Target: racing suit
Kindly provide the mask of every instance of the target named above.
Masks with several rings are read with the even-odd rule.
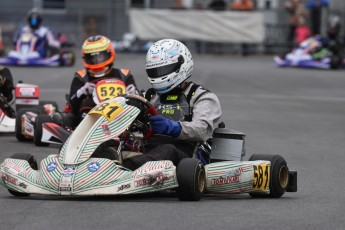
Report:
[[[189,82],[187,87],[181,91],[174,90],[162,95],[157,95],[152,88],[146,92],[145,97],[156,107],[158,114],[175,121],[178,121],[181,127],[181,133],[175,138],[168,136],[156,134],[148,140],[143,149],[143,154],[124,159],[123,166],[129,169],[134,170],[149,161],[170,160],[176,167],[181,159],[193,156],[193,152],[198,142],[206,141],[212,137],[213,131],[216,124],[222,115],[220,103],[216,95],[199,85]]]
[[[12,89],[13,91],[13,80],[12,75],[10,71],[7,67],[0,66],[0,93],[5,97],[7,102],[10,102],[13,98]]]
[[[39,54],[42,57],[46,57],[50,55],[48,54],[53,54],[58,53],[59,50],[61,45],[59,41],[57,40],[53,34],[53,33],[48,27],[42,26],[35,30],[33,30],[28,26],[24,26],[19,32],[16,36],[14,40],[15,47],[22,34],[26,33],[30,33],[34,34],[37,38],[36,44],[35,45],[35,49]]]
[[[0,108],[6,115],[10,117],[15,118],[15,114],[14,111],[9,104],[9,102],[11,102],[13,98],[13,88],[14,90],[13,83],[13,79],[10,70],[6,67],[0,66]]]
[[[139,94],[134,78],[130,71],[127,69],[120,69],[112,68],[109,74],[101,78],[95,78],[90,76],[86,70],[81,70],[76,72],[72,81],[70,89],[70,96],[69,101],[71,108],[72,113],[74,114],[76,119],[74,123],[76,127],[89,111],[91,109],[95,106],[95,104],[92,99],[92,96],[87,96],[83,95],[80,97],[77,96],[77,91],[82,87],[88,82],[96,83],[101,80],[113,78],[121,80],[125,83],[126,87],[126,93],[131,94]]]

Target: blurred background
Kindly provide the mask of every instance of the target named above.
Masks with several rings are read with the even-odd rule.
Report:
[[[249,6],[243,6],[241,0],[227,0],[223,1],[203,0],[125,0],[118,1],[104,0],[7,0],[0,0],[0,9],[1,49],[8,49],[12,48],[12,40],[17,30],[26,24],[26,14],[34,8],[41,11],[43,18],[43,25],[50,27],[57,34],[63,34],[72,43],[79,47],[84,39],[91,35],[98,34],[105,35],[113,40],[117,51],[138,52],[144,51],[151,41],[169,37],[182,40],[193,50],[200,53],[226,54],[230,53],[244,55],[260,53],[280,53],[290,49],[294,42],[288,37],[289,29],[289,16],[285,6],[286,0],[250,0]],[[318,10],[318,21],[315,25],[315,13],[313,17],[314,8],[306,5],[313,0],[301,0],[308,12],[305,18],[305,23],[313,32],[315,31],[325,35],[326,19],[330,14],[336,14],[340,16],[343,24],[345,23],[345,0],[326,0],[327,4],[321,5]],[[341,33],[341,39],[345,41],[344,28]]]

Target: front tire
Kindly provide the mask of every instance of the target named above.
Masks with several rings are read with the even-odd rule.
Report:
[[[334,70],[338,69],[340,68],[342,64],[342,60],[344,60],[340,57],[336,56],[332,56],[331,59],[330,64],[330,68]]]
[[[286,161],[285,160],[282,156],[278,155],[260,154],[253,154],[249,159],[249,161],[262,160],[270,161],[271,163],[270,176],[270,181],[269,188],[270,192],[269,194],[253,193],[249,193],[250,196],[256,198],[278,198],[282,196],[286,191],[288,186],[289,180],[289,172]]]
[[[34,131],[34,136],[33,140],[35,145],[38,146],[49,146],[49,143],[45,143],[41,141],[42,136],[43,132],[43,128],[42,127],[43,123],[50,122],[51,122],[51,118],[49,115],[43,114],[39,114],[36,118],[35,122]]]
[[[179,200],[184,201],[197,201],[201,199],[206,187],[206,179],[204,166],[202,164],[198,159],[192,158],[183,158],[179,163],[177,167],[177,179],[179,186],[177,189],[177,193]]]
[[[30,141],[33,140],[28,138],[22,134],[22,116],[23,116],[25,112],[32,112],[37,114],[39,113],[38,109],[22,108],[23,109],[19,109],[16,114],[15,129],[15,135],[18,141],[23,142],[28,141]]]
[[[32,169],[37,170],[38,170],[38,166],[35,157],[30,154],[26,153],[16,153],[11,156],[12,159],[17,159],[24,160],[28,161],[28,162]],[[16,191],[9,189],[8,188],[9,193],[15,196],[21,197],[25,197],[30,195],[30,193],[24,193]]]

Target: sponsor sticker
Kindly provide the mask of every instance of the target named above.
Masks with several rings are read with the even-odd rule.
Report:
[[[1,177],[1,179],[5,182],[10,183],[14,185],[17,185],[17,179],[7,174],[3,173]]]
[[[19,186],[25,189],[27,188],[27,184],[26,184],[22,182],[18,184],[20,185]]]
[[[129,184],[123,184],[125,185],[120,185],[122,186],[118,187],[118,192],[126,189],[128,189],[132,186]]]
[[[221,185],[235,183],[240,182],[240,176],[229,176],[225,177],[220,177],[216,179],[212,179],[211,182],[212,185]]]
[[[19,93],[20,91],[20,96],[34,96],[35,90],[35,88],[20,88]]]
[[[167,175],[169,174],[164,174],[161,172],[154,175],[149,175],[146,177],[142,179],[135,181],[134,182],[134,186],[137,187],[148,186],[157,187],[161,187],[164,183],[164,182],[169,180],[174,177]]]
[[[163,171],[164,169],[169,168],[173,165],[172,164],[170,161],[164,161],[160,162],[158,164],[150,165],[149,166],[140,168],[135,171],[134,177],[137,178],[141,176],[145,176],[146,174],[150,174],[152,175]]]
[[[62,176],[69,177],[73,176],[76,172],[76,171],[75,167],[70,165],[71,166],[65,166],[65,167],[62,173],[64,175]]]
[[[109,128],[108,123],[102,123],[101,126],[104,134],[108,136],[111,135],[111,132]]]
[[[50,172],[54,171],[56,169],[57,165],[57,163],[55,162],[50,162],[46,167],[47,171]]]
[[[87,166],[88,171],[92,172],[96,172],[100,167],[100,166],[99,162],[91,162],[88,166],[88,168]]]
[[[72,191],[72,188],[70,187],[60,187],[59,190],[62,191]]]
[[[226,175],[229,176],[237,176],[241,175],[242,172],[243,174],[243,169],[242,167],[238,167],[240,168],[231,169],[227,171],[226,170]]]

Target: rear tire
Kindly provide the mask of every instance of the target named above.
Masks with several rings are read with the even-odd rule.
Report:
[[[43,128],[42,127],[43,123],[50,122],[52,121],[50,116],[45,114],[39,114],[36,118],[35,122],[34,131],[34,136],[33,140],[35,145],[38,146],[49,146],[49,143],[42,142],[41,140],[43,132]]]
[[[38,109],[28,108],[21,108],[23,109],[19,109],[16,114],[15,129],[15,135],[18,141],[24,142],[31,141],[33,140],[28,138],[22,134],[22,115],[26,112],[32,112],[37,114],[39,113]]]
[[[202,164],[198,159],[192,158],[183,158],[179,163],[177,167],[177,179],[179,186],[177,189],[177,193],[179,200],[184,201],[196,201],[200,200],[205,190],[206,184],[206,179],[204,166]]]
[[[38,166],[35,157],[30,154],[26,153],[16,153],[11,156],[11,158],[16,159],[24,160],[28,161],[28,162],[32,169],[37,170],[38,170]],[[21,197],[25,197],[30,195],[30,193],[24,193],[8,189],[9,193],[15,196]]]
[[[249,193],[250,196],[256,198],[278,198],[282,196],[286,191],[288,186],[289,178],[289,172],[286,161],[285,160],[282,156],[278,155],[260,154],[253,154],[249,159],[249,161],[262,160],[270,161],[271,163],[269,188],[270,192],[269,194],[253,193]]]

